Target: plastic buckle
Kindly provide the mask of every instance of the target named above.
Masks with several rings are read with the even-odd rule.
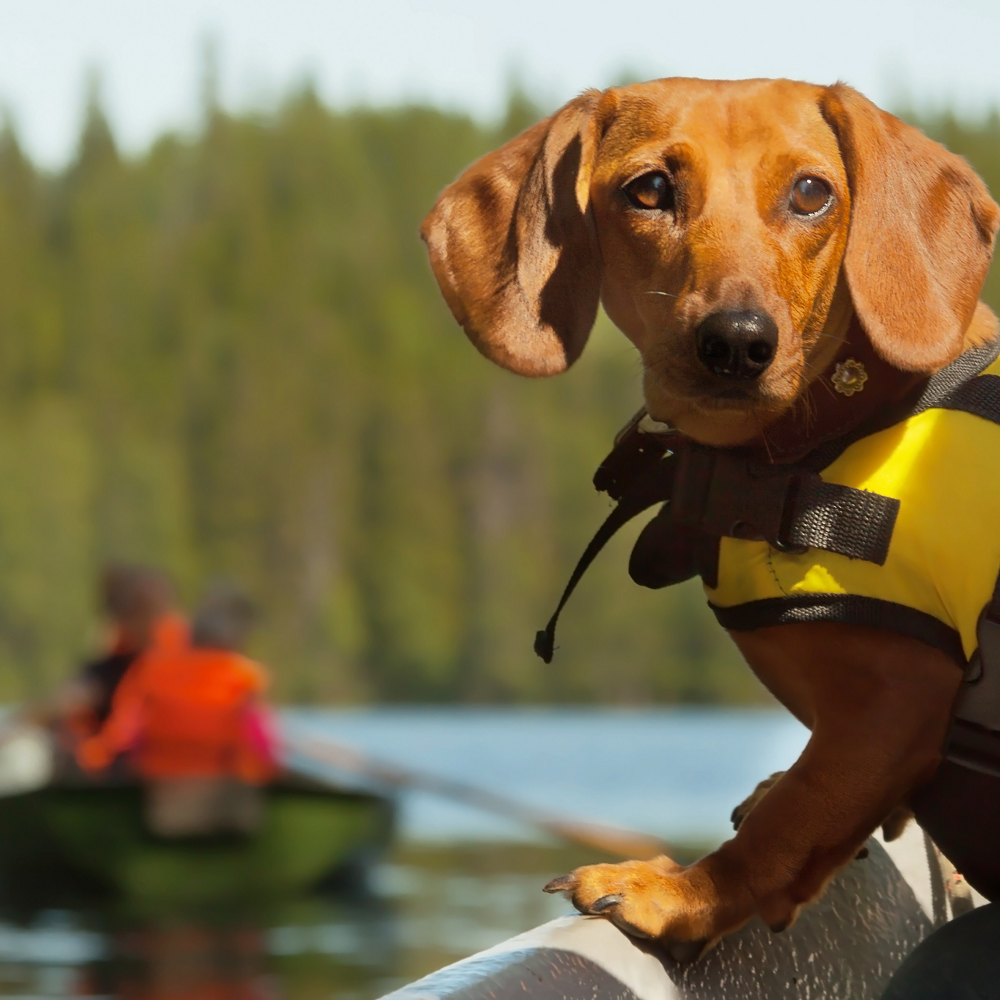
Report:
[[[964,767],[1000,778],[1000,623],[987,616],[988,607],[981,613],[977,628],[979,647],[970,659],[956,701],[950,728],[943,752],[945,758]]]
[[[991,730],[1000,732],[1000,623],[987,616],[988,607],[981,615],[977,627],[978,649],[970,660],[956,702],[954,718]]]

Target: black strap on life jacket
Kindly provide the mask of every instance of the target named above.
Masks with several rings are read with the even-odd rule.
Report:
[[[675,584],[700,574],[709,586],[717,586],[719,540],[723,537],[765,541],[778,550],[804,552],[810,546],[883,565],[886,559],[900,501],[879,494],[823,481],[817,472],[799,463],[769,466],[744,449],[718,449],[699,445],[660,425],[652,425],[642,410],[617,438],[614,449],[597,470],[593,485],[619,502],[592,539],[578,563],[546,628],[536,634],[535,651],[546,663],[551,662],[558,616],[587,568],[617,529],[658,502],[664,505],[640,535],[628,566],[634,582],[654,589]]]
[[[854,442],[929,408],[960,410],[1000,424],[1000,376],[978,374],[1000,355],[1000,340],[966,353],[927,381],[912,398],[835,441],[826,443],[796,463],[769,465],[747,449],[716,449],[696,444],[674,430],[651,421],[642,409],[616,438],[615,446],[594,475],[594,486],[618,502],[583,553],[546,628],[536,633],[534,651],[548,664],[553,658],[558,617],[586,570],[610,538],[628,521],[658,503],[663,506],[641,533],[630,557],[629,574],[635,582],[653,589],[673,585],[699,574],[709,587],[717,587],[719,543],[722,537],[764,541],[780,551],[803,552],[812,547],[884,565],[901,501],[880,494],[824,481],[818,473]]]

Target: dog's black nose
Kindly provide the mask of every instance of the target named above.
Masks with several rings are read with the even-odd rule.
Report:
[[[755,379],[768,368],[773,359],[778,341],[778,330],[775,321],[766,313],[754,310],[721,311],[710,314],[696,328],[696,348],[699,359],[716,376],[732,379]]]

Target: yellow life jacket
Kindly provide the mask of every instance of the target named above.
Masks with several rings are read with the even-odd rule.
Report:
[[[1000,462],[1000,347],[1000,340],[965,353],[894,408],[792,463],[771,465],[743,449],[713,449],[696,444],[663,426],[648,428],[638,417],[622,433],[595,477],[595,485],[619,502],[584,553],[548,627],[536,637],[536,652],[547,661],[551,658],[558,613],[595,554],[623,523],[661,501],[659,514],[643,529],[630,560],[630,575],[641,585],[658,588],[701,574],[712,609],[723,627],[739,632],[782,623],[823,621],[866,625],[901,632],[944,650],[963,666],[977,647],[976,625],[1000,569]]]
[[[884,565],[817,548],[797,552],[781,551],[767,542],[723,537],[720,544],[717,585],[705,587],[711,605],[722,625],[738,631],[792,621],[831,621],[869,625],[906,633],[946,650],[963,664],[977,648],[976,626],[980,612],[990,599],[1000,566],[1000,407],[991,414],[948,408],[947,396],[885,428],[853,442],[820,471],[821,479],[900,501]],[[1000,389],[1000,360],[995,360],[963,385],[965,397],[983,399]]]
[[[644,428],[643,412],[624,430],[595,476],[595,486],[619,502],[585,550],[547,627],[536,635],[535,652],[547,662],[551,661],[559,613],[589,564],[617,529],[641,511],[661,502],[660,512],[644,528],[631,555],[630,576],[642,585],[658,589],[700,574],[716,618],[734,632],[796,622],[833,622],[887,629],[916,638],[949,654],[966,671],[943,754],[962,765],[1000,777],[1000,391],[1000,344],[1000,340],[965,353],[890,412],[883,413],[841,438],[821,445],[796,463],[770,465],[742,449],[722,450],[697,445],[664,426]]]

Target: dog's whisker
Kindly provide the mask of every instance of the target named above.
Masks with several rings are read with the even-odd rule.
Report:
[[[754,422],[758,425],[758,431],[761,437],[769,462],[773,464],[774,458],[766,433],[766,429],[760,428],[759,421],[755,418]]]
[[[803,358],[802,365],[819,376],[815,382],[821,385],[825,391],[829,394],[831,398],[835,398],[835,393],[832,387],[828,384],[827,380],[821,377],[824,370],[819,369]]]

